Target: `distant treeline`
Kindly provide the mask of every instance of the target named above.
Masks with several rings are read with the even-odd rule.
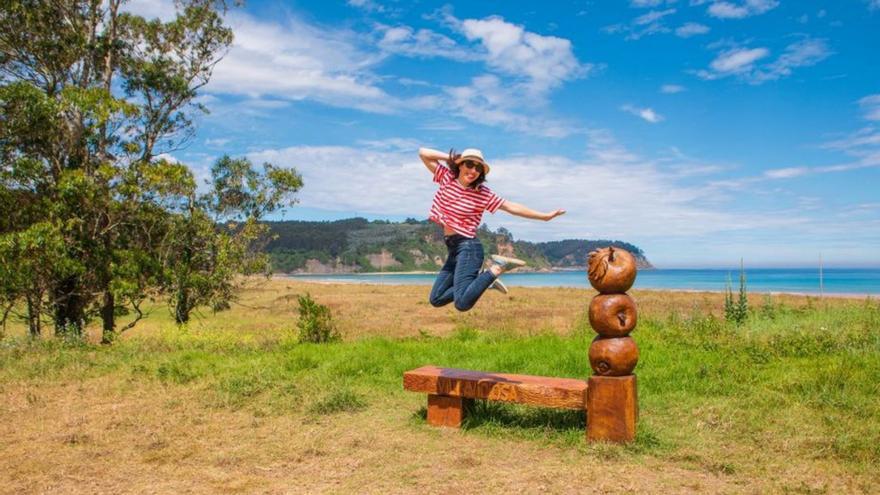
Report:
[[[361,217],[336,221],[297,221],[267,222],[274,238],[266,246],[274,270],[280,272],[315,271],[384,271],[436,270],[447,254],[440,227],[425,220],[408,219],[402,222],[370,221]],[[512,233],[503,228],[492,231],[484,224],[477,232],[488,254],[495,253],[511,254],[526,260],[532,269],[566,268],[584,266],[587,253],[596,248],[611,245],[625,249],[635,255],[643,267],[651,267],[641,249],[629,243],[615,240],[583,240],[575,239],[536,243],[514,240]]]

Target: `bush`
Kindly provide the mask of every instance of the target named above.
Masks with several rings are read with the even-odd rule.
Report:
[[[304,295],[298,296],[299,308],[299,320],[297,324],[299,331],[299,342],[322,343],[333,341],[339,339],[339,334],[332,319],[330,309],[326,306],[320,304],[313,300],[309,293]]]

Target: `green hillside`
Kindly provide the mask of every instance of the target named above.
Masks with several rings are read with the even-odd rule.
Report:
[[[446,257],[446,249],[440,228],[432,222],[409,219],[403,222],[369,221],[362,217],[342,220],[318,222],[306,221],[267,222],[275,238],[267,246],[274,271],[288,273],[296,272],[329,273],[388,271],[436,271]],[[637,256],[642,267],[651,267],[640,248],[624,242],[603,240],[571,240],[537,243],[514,240],[512,233],[503,228],[491,232],[484,224],[477,233],[488,254],[495,253],[515,256],[526,260],[532,269],[573,268],[584,265],[587,253],[594,248],[614,245],[626,249]]]

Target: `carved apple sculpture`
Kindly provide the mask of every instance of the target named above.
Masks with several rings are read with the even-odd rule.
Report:
[[[588,355],[591,367],[597,375],[606,376],[623,376],[631,374],[638,361],[639,351],[632,337],[607,337],[597,336],[590,346]]]
[[[627,335],[635,328],[637,321],[637,310],[635,301],[629,296],[625,294],[607,294],[594,296],[591,302],[588,313],[591,327],[601,336],[610,337],[622,337]]]
[[[592,286],[602,294],[624,293],[632,286],[635,280],[637,270],[635,258],[625,250],[613,247],[593,250],[588,257],[588,278]]]

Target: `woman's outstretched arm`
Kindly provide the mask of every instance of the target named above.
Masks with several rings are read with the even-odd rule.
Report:
[[[449,155],[439,151],[422,147],[424,148],[419,148],[419,156],[422,161],[430,172],[434,174],[438,165],[440,160],[446,160]]]
[[[565,209],[558,209],[551,212],[544,213],[533,210],[523,205],[505,200],[499,208],[502,210],[514,215],[532,219],[548,221],[565,213]]]

